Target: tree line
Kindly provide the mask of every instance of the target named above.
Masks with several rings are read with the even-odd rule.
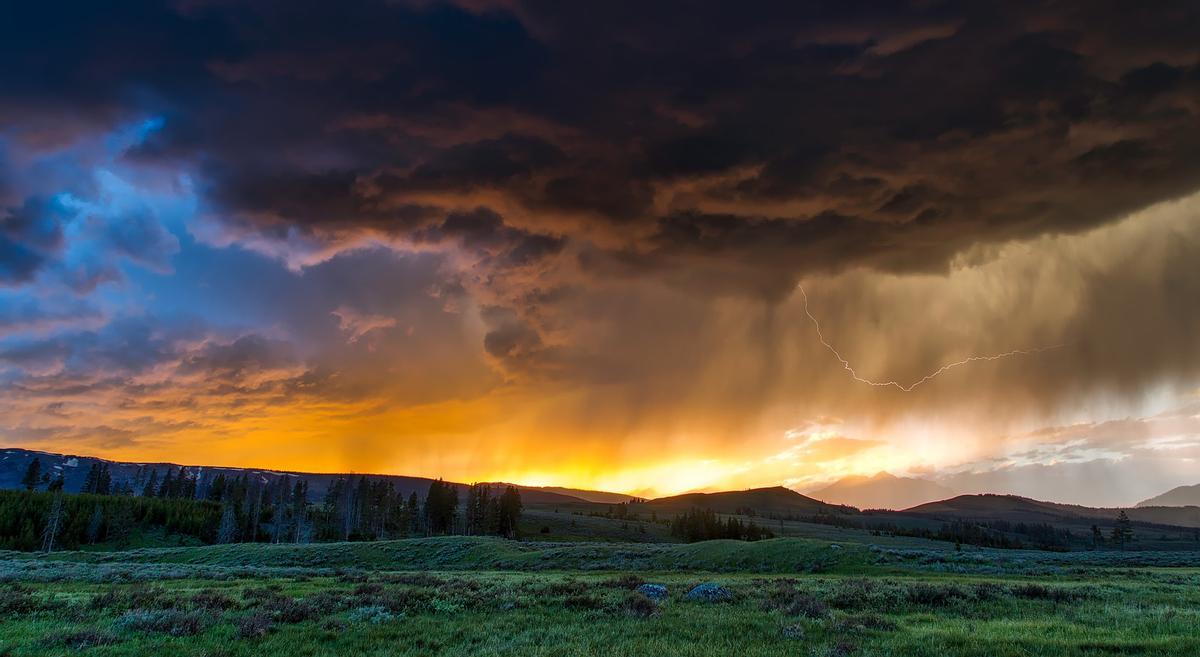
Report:
[[[458,488],[439,479],[431,482],[423,499],[415,490],[406,496],[385,478],[341,476],[332,481],[322,500],[310,500],[309,482],[299,477],[282,476],[267,480],[243,473],[235,477],[219,473],[205,479],[200,469],[182,467],[160,470],[143,466],[130,480],[115,482],[107,463],[95,462],[89,469],[80,494],[63,494],[61,476],[50,481],[36,457],[21,480],[26,490],[0,492],[0,548],[22,550],[46,549],[47,545],[68,550],[96,542],[127,546],[138,532],[157,530],[210,543],[263,542],[364,541],[447,534],[497,535],[516,539],[523,505],[517,488],[476,484],[467,488],[465,503],[460,510]],[[35,490],[45,484],[45,493]]]
[[[759,526],[752,520],[743,522],[732,516],[722,520],[712,509],[694,508],[676,517],[670,522],[671,535],[687,542],[693,542],[718,539],[728,539],[750,541],[755,541],[775,537],[770,530]]]

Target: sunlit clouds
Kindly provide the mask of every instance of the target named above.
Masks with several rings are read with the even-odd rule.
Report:
[[[16,446],[121,458],[323,471],[381,472],[606,489],[648,495],[781,484],[805,490],[848,475],[882,472],[931,478],[961,492],[987,490],[1084,503],[1128,504],[1176,485],[1197,483],[1200,299],[1200,64],[1194,9],[1169,3],[1133,25],[1084,4],[1012,8],[1003,22],[988,7],[890,3],[850,10],[782,4],[750,19],[730,6],[640,7],[637,22],[618,9],[516,2],[374,3],[293,13],[285,3],[185,3],[82,10],[71,30],[50,29],[60,18],[32,4],[0,30],[0,41],[46,57],[16,60],[0,97],[0,442]]]

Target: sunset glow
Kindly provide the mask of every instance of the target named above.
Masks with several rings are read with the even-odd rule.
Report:
[[[11,74],[0,94],[0,435],[3,445],[131,460],[329,472],[385,473],[610,490],[644,496],[780,485],[804,491],[846,476],[888,472],[934,479],[961,491],[1010,492],[1070,502],[1124,505],[1196,479],[1200,456],[1200,194],[1199,73],[1195,34],[1112,41],[1077,29],[1088,18],[1047,7],[1004,22],[961,9],[819,13],[748,23],[731,16],[626,23],[619,13],[488,2],[375,4],[349,20],[330,7],[299,18],[268,7],[166,2],[138,17],[84,16]],[[1083,494],[1077,481],[1111,475],[1121,483]],[[102,28],[110,21],[141,26],[134,35]]]

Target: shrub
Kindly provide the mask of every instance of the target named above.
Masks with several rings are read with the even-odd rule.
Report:
[[[338,581],[342,583],[354,583],[356,584],[368,582],[368,576],[365,572],[358,570],[346,570],[338,572]]]
[[[956,599],[962,599],[967,597],[966,592],[960,587],[956,585],[937,585],[925,583],[917,583],[909,586],[906,593],[907,600],[912,603],[933,606],[944,606]]]
[[[360,623],[381,624],[395,620],[396,616],[386,608],[381,606],[368,606],[357,608],[351,611],[348,618],[353,622]]]
[[[117,619],[114,624],[118,629],[126,631],[163,633],[173,636],[189,636],[197,634],[204,629],[206,619],[198,613],[173,610],[132,610]]]
[[[997,584],[989,582],[978,583],[972,586],[971,591],[975,598],[982,601],[997,599],[1004,594],[1004,589]]]
[[[793,640],[802,640],[805,636],[805,626],[801,623],[793,623],[782,628],[782,634],[785,638]]]
[[[127,602],[128,607],[132,609],[165,609],[173,606],[174,601],[168,597],[162,588],[155,586],[135,587],[126,592]]]
[[[304,600],[310,607],[324,614],[333,613],[347,606],[347,601],[339,592],[330,590],[322,590],[305,597]]]
[[[888,607],[895,601],[895,590],[890,587],[880,586],[877,582],[863,578],[842,580],[829,598],[829,605],[839,609],[859,609]]]
[[[97,593],[92,595],[88,605],[89,609],[96,610],[107,609],[119,605],[121,598],[117,591],[112,588],[102,593]]]
[[[647,618],[657,616],[660,614],[659,606],[655,601],[640,593],[633,592],[626,597],[621,606],[624,612],[628,615],[638,618]]]
[[[195,594],[190,598],[190,602],[193,607],[203,610],[216,612],[240,608],[240,603],[222,592],[214,589],[205,589]]]
[[[70,631],[49,635],[42,640],[42,644],[47,647],[64,646],[73,650],[80,650],[93,647],[117,644],[121,640],[112,634],[92,629],[84,630]]]
[[[445,580],[425,573],[398,573],[385,576],[384,580],[390,583],[427,587],[436,587],[445,583]]]
[[[538,592],[546,596],[559,597],[580,596],[587,595],[592,588],[586,583],[578,580],[570,579],[552,583],[540,588]]]
[[[320,628],[326,632],[335,633],[343,632],[347,627],[346,623],[339,619],[333,618],[328,618],[320,622]]]
[[[846,641],[838,641],[838,642],[826,648],[822,654],[825,657],[848,657],[857,653],[857,645]]]
[[[567,609],[576,610],[594,610],[602,607],[601,601],[597,598],[591,595],[573,594],[564,598],[563,604]]]
[[[779,583],[777,588],[769,594],[761,606],[766,610],[777,610],[791,616],[802,616],[815,619],[823,619],[829,615],[829,610],[825,603],[816,597],[802,591],[797,590],[790,582]]]
[[[295,599],[287,597],[278,597],[262,602],[261,609],[265,612],[270,614],[274,620],[283,623],[293,624],[316,619],[321,616],[320,612],[305,601]]]
[[[428,603],[431,610],[438,613],[457,613],[463,609],[463,604],[450,600],[439,598],[435,598]]]
[[[363,583],[356,586],[353,592],[356,595],[372,595],[380,593],[383,589],[382,585],[375,583]]]
[[[271,584],[266,586],[248,587],[242,591],[242,597],[249,601],[261,602],[270,599],[281,597],[282,587],[277,584]]]
[[[632,574],[624,574],[618,577],[610,579],[604,582],[604,586],[621,589],[635,589],[646,582],[639,576]]]
[[[238,619],[236,626],[238,637],[245,639],[255,639],[264,637],[274,629],[274,623],[270,617],[261,612],[257,612]]]
[[[895,631],[898,627],[896,623],[882,616],[874,614],[863,614],[844,617],[835,624],[836,631],[855,634],[865,631]]]
[[[366,607],[375,606],[384,607],[394,613],[415,612],[432,608],[434,600],[434,593],[426,589],[406,589],[391,588],[375,594],[353,596],[348,606]]]
[[[1076,601],[1086,597],[1083,592],[1070,589],[1055,587],[1049,587],[1038,584],[1030,583],[1012,587],[1010,591],[1014,597],[1037,600],[1047,600],[1059,603]]]
[[[39,610],[43,606],[27,587],[17,586],[11,586],[0,590],[0,616],[28,614]]]

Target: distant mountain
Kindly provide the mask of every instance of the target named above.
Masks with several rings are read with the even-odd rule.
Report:
[[[1063,505],[1035,500],[1013,495],[978,494],[974,495],[962,495],[905,509],[905,513],[935,516],[979,519],[983,518],[1024,522],[1049,522],[1066,517],[1081,517]]]
[[[1013,495],[982,494],[978,495],[963,495],[906,509],[903,513],[944,519],[1003,520],[1013,522],[1061,524],[1067,522],[1079,523],[1092,520],[1111,522],[1123,509],[1130,519],[1136,522],[1187,527],[1200,527],[1200,507],[1140,507],[1124,509],[1119,508],[1089,507],[1040,501]]]
[[[388,480],[405,496],[415,492],[422,497],[426,494],[432,479],[420,477],[350,473],[310,473],[249,468],[197,466],[168,463],[142,463],[111,461],[94,457],[61,454],[13,448],[0,449],[0,489],[17,489],[29,464],[35,457],[40,460],[41,470],[53,480],[60,472],[64,477],[64,489],[68,492],[77,492],[81,490],[88,471],[94,463],[108,463],[114,486],[128,481],[139,495],[152,472],[157,472],[157,480],[161,481],[168,469],[184,467],[191,473],[199,475],[201,488],[219,474],[229,477],[247,476],[264,484],[283,478],[307,481],[309,488],[309,499],[314,502],[323,499],[328,488],[340,476],[352,477],[366,476],[372,480]],[[582,497],[531,487],[519,486],[524,504],[558,504],[587,503]],[[460,489],[460,495],[466,490],[467,484],[450,482]]]
[[[925,503],[945,499],[955,495],[956,491],[937,483],[925,479],[898,477],[886,472],[881,472],[873,476],[852,476],[841,479],[831,485],[809,493],[812,497],[829,503],[849,505],[864,509],[904,509]]]
[[[1200,506],[1200,484],[1195,485],[1177,487],[1165,493],[1138,503],[1136,507],[1169,507],[1192,506]]]
[[[643,499],[628,494],[553,486],[542,486],[540,487],[526,487],[522,489],[535,490],[578,498],[592,503],[615,504],[640,501]]]
[[[659,512],[678,513],[696,507],[710,509],[718,513],[733,514],[750,508],[757,515],[805,516],[820,513],[840,514],[845,513],[856,513],[858,509],[830,504],[808,497],[782,486],[712,493],[691,493],[654,499],[643,504],[647,509]]]

